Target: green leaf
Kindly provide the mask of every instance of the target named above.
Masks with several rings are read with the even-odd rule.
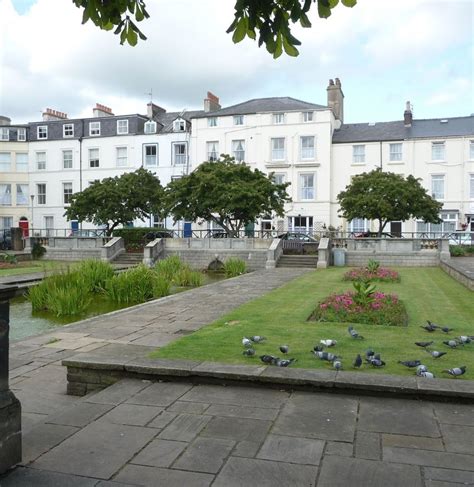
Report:
[[[310,28],[312,25],[309,19],[305,13],[302,13],[301,17],[300,18],[300,23],[302,27],[306,28]]]
[[[250,29],[248,29],[246,34],[247,34],[248,37],[254,40],[256,39],[256,35],[254,30]]]
[[[122,46],[125,42],[127,38],[127,28],[123,28],[122,32],[121,30],[120,41],[120,43]]]
[[[130,46],[136,46],[137,42],[138,42],[138,38],[137,34],[133,28],[129,28],[127,36],[127,40]]]
[[[329,5],[328,5],[331,9],[335,7],[336,7],[339,2],[339,0],[329,0]]]
[[[236,43],[240,42],[244,39],[247,32],[247,26],[248,26],[246,17],[242,17],[239,21],[234,32],[232,39],[234,43]]]
[[[280,34],[278,34],[276,42],[275,50],[273,54],[273,58],[276,59],[281,56],[282,52],[283,52],[282,43],[282,35]]]
[[[287,55],[294,57],[296,57],[300,54],[299,53],[298,49],[289,42],[286,37],[283,37],[283,46],[285,51]]]
[[[327,18],[331,15],[331,11],[330,7],[327,6],[322,3],[321,0],[318,0],[318,13],[319,17],[323,18]]]
[[[137,4],[137,7],[135,17],[136,21],[138,22],[142,21],[145,17],[143,12],[139,6]]]
[[[102,29],[108,31],[112,30],[114,28],[114,24],[111,22],[107,22],[109,23],[103,24]]]
[[[357,0],[341,0],[342,4],[347,7],[353,7],[357,4]]]

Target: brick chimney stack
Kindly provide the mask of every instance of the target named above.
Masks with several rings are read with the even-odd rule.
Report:
[[[219,98],[211,92],[207,91],[207,98],[204,99],[204,111],[207,112],[213,112],[218,110],[221,109],[221,105],[219,103]]]
[[[165,109],[151,102],[150,101],[147,105],[147,117],[150,119],[154,119],[157,114],[160,113],[166,113]]]
[[[112,109],[104,105],[97,103],[96,102],[96,107],[93,108],[93,117],[97,118],[99,117],[114,116],[114,114],[112,111]]]
[[[0,126],[7,126],[11,124],[11,119],[8,117],[4,116],[0,116]]]
[[[404,126],[407,127],[407,128],[412,126],[413,117],[412,108],[409,100],[406,103],[406,108],[404,112]]]
[[[336,119],[343,123],[344,113],[344,108],[343,104],[344,100],[344,95],[342,91],[341,83],[339,78],[335,78],[335,82],[331,79],[329,80],[329,84],[327,88],[327,105],[331,108]]]
[[[66,113],[61,112],[49,108],[45,108],[47,109],[43,112],[42,117],[43,121],[51,121],[64,120],[68,118]]]

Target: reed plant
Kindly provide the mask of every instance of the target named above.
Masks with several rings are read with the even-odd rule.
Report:
[[[111,300],[119,304],[136,304],[144,302],[154,297],[154,282],[156,278],[155,272],[143,265],[140,265],[114,276],[107,281],[104,288],[105,295]]]
[[[153,281],[153,296],[156,298],[164,297],[169,295],[170,293],[170,281],[166,278],[160,275],[155,275],[155,277]]]
[[[235,277],[245,273],[247,269],[246,268],[246,263],[244,260],[237,258],[230,258],[224,262],[224,271],[227,277]]]
[[[157,273],[170,281],[172,281],[177,273],[185,267],[185,265],[177,255],[173,255],[166,258],[167,259],[160,260],[156,263],[154,268]]]
[[[113,277],[114,273],[114,269],[110,263],[94,259],[89,259],[81,262],[73,267],[73,271],[78,272],[86,282],[88,287],[91,292],[100,292],[105,286],[106,281]]]
[[[173,282],[176,286],[183,287],[200,287],[203,283],[203,275],[201,272],[192,270],[189,266],[183,266],[174,276]]]

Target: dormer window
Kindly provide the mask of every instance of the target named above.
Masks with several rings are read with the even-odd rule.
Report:
[[[8,141],[9,139],[9,129],[7,128],[1,128],[0,131],[0,140],[4,141]]]
[[[117,120],[117,134],[120,135],[125,135],[129,133],[129,122],[126,118],[125,120]]]
[[[179,119],[178,119],[174,121],[173,128],[175,132],[182,132],[186,131],[186,124],[185,120]]]
[[[313,112],[303,112],[303,122],[307,123],[308,122],[312,122],[313,120]]]
[[[47,139],[48,137],[48,127],[46,126],[38,126],[37,129],[37,138],[40,139]]]
[[[66,138],[73,137],[74,135],[74,125],[72,124],[64,124],[63,127],[63,137]]]
[[[152,134],[156,133],[157,129],[157,125],[155,121],[147,121],[144,125],[144,133],[147,134]]]
[[[17,135],[17,140],[20,141],[26,141],[26,128],[18,128]]]
[[[208,126],[211,127],[216,127],[217,125],[217,117],[210,117],[206,120],[208,120]]]
[[[273,123],[276,124],[283,124],[284,122],[285,116],[284,118],[284,113],[276,113],[274,114],[273,115]]]
[[[101,132],[101,127],[100,122],[90,122],[89,125],[89,136],[100,136]]]

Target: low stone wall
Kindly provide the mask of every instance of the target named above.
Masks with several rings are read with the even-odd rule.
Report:
[[[238,258],[245,261],[249,270],[265,269],[268,250],[273,241],[272,239],[241,238],[229,239],[220,239],[174,238],[172,239],[164,239],[164,258],[173,255],[177,255],[185,262],[195,269],[207,269],[211,263],[217,259],[223,263],[230,258]]]
[[[363,267],[367,265],[370,259],[376,260],[383,266],[421,267],[428,267],[439,266],[440,262],[439,253],[435,250],[426,250],[417,252],[413,251],[400,253],[351,251],[346,251],[346,265],[351,266]]]
[[[451,263],[442,261],[439,265],[445,272],[459,282],[472,291],[474,291],[474,281],[468,274],[459,269],[449,264]]]
[[[25,253],[31,253],[31,249],[36,241],[46,249],[46,253],[43,259],[54,260],[69,260],[74,261],[92,258],[97,259],[101,259],[101,249],[108,239],[100,237],[43,237],[39,238],[35,237],[25,238]]]

